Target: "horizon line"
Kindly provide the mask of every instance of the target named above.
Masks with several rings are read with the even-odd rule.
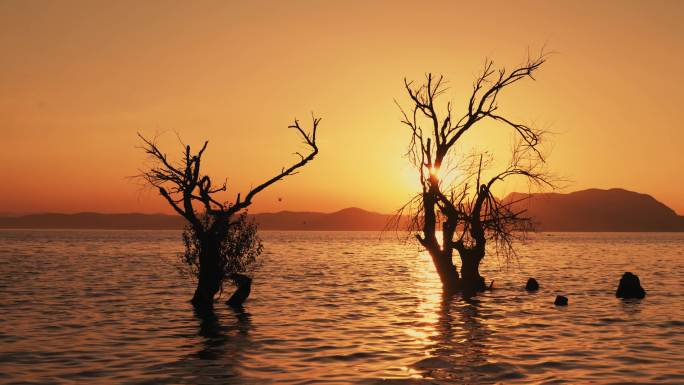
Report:
[[[48,215],[50,214],[63,215],[94,214],[107,215],[133,215],[137,214],[144,215],[155,215],[176,216],[175,213],[136,211],[117,212],[99,211],[89,211],[68,211],[64,212],[50,211],[19,212],[5,211],[0,212],[0,217],[19,217],[33,215]],[[569,195],[575,193],[593,190],[605,191],[620,190],[641,195],[645,195],[650,197],[670,209],[678,216],[684,216],[684,213],[680,213],[670,206],[660,201],[650,194],[627,189],[622,187],[602,188],[592,187],[568,192],[555,191],[545,192],[511,192],[505,195],[507,197],[513,194],[533,195],[540,194],[554,194]],[[395,215],[395,212],[389,213],[383,213],[379,211],[365,209],[358,206],[350,206],[332,211],[300,210],[286,209],[275,211],[261,211],[250,213],[248,209],[246,212],[251,215],[272,214],[284,213],[287,212],[296,213],[332,214],[351,209],[357,209],[369,213],[383,215]]]

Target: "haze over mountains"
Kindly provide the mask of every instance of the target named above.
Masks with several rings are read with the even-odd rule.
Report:
[[[507,196],[504,201],[520,201],[515,204],[515,210],[527,210],[527,215],[531,216],[537,224],[537,229],[541,231],[684,231],[684,217],[676,214],[673,210],[646,194],[642,194],[621,189],[602,190],[598,189],[590,189],[567,194],[555,193],[528,194],[514,193]],[[0,228],[91,229],[181,229],[184,225],[184,220],[180,216],[157,214],[113,214],[80,213],[76,214],[36,214],[13,217],[0,216]],[[348,208],[332,213],[282,211],[275,213],[262,213],[253,215],[262,230],[362,230],[379,231],[384,230],[392,215],[371,212],[358,208]]]

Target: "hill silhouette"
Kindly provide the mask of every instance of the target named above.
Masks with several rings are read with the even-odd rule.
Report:
[[[141,214],[137,213],[119,214],[84,213],[68,214],[48,213],[9,217],[0,217],[0,228],[32,228],[55,229],[182,229],[186,222],[179,216],[159,214]],[[347,208],[333,213],[283,211],[275,213],[263,213],[251,215],[263,230],[366,230],[379,231],[384,229],[391,215],[382,214],[371,212],[358,208]]]
[[[358,208],[352,207],[328,214],[311,212],[297,212],[283,211],[276,213],[265,213],[253,215],[258,224],[259,223],[260,228],[267,230],[369,230],[377,231],[383,230],[391,216],[389,215],[371,212]]]
[[[554,193],[539,193],[533,194],[511,193],[503,200],[507,202],[520,201],[514,204],[516,210],[527,210],[526,215],[532,217],[540,231],[586,231],[590,232],[607,231],[684,231],[684,217],[678,215],[670,208],[648,195],[617,188],[605,190],[599,189],[589,189],[566,194]]]
[[[514,204],[516,210],[526,210],[537,224],[537,229],[541,231],[684,231],[684,217],[678,215],[671,209],[651,196],[621,189],[589,189],[566,194],[556,193],[542,193],[534,194],[512,193],[503,199],[509,202],[524,199]],[[0,228],[89,229],[182,229],[185,221],[177,215],[127,213],[129,214],[108,214],[92,213],[60,214],[50,213],[19,216],[0,216]],[[283,211],[274,213],[261,213],[251,215],[263,230],[353,230],[380,231],[384,229],[391,215],[372,212],[353,207],[331,213]]]

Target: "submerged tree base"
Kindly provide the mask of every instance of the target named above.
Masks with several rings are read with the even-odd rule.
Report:
[[[191,301],[190,301],[196,311],[205,311],[212,310],[214,301],[212,297],[208,298],[200,293],[199,294],[199,290],[196,290]]]
[[[237,287],[235,291],[225,303],[230,306],[236,309],[242,308],[242,306],[249,296],[251,291],[252,278],[246,275],[240,274],[233,274],[231,278]],[[208,311],[212,310],[215,302],[214,297],[215,292],[213,290],[205,291],[202,290],[198,287],[191,301],[192,304],[196,311]]]
[[[447,285],[443,285],[443,289],[446,294],[450,295],[461,294],[465,298],[469,298],[486,291],[492,289],[493,281],[489,288],[486,284],[486,281],[484,277],[480,276],[474,280],[468,280],[461,278],[456,278],[451,284]]]
[[[246,275],[238,274],[234,274],[233,279],[237,286],[237,290],[233,294],[226,302],[226,304],[234,308],[241,308],[243,304],[247,299],[251,291],[252,279]]]

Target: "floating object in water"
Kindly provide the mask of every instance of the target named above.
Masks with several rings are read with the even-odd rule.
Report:
[[[535,291],[539,290],[539,285],[536,279],[534,278],[529,278],[526,284],[525,289],[525,290],[530,291]]]
[[[554,302],[554,305],[559,306],[567,306],[568,304],[568,298],[564,296],[558,295],[557,296]]]
[[[625,272],[621,278],[615,295],[619,298],[636,298],[640,299],[645,298],[646,292],[640,284],[640,280],[638,276],[630,272]]]

